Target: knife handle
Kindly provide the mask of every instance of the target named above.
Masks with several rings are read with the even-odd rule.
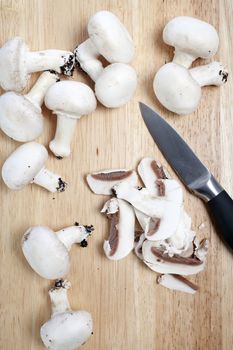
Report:
[[[216,196],[206,203],[211,213],[217,228],[219,234],[226,243],[233,249],[233,201],[232,199],[225,190],[223,190]]]

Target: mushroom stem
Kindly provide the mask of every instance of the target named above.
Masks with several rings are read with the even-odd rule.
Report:
[[[200,86],[215,85],[217,86],[222,85],[227,82],[228,73],[225,67],[219,62],[213,61],[215,62],[209,63],[211,64],[204,65],[190,69],[189,71],[194,80],[196,80]]]
[[[74,66],[74,58],[72,53],[62,50],[44,50],[46,51],[31,52],[27,52],[25,60],[27,67],[27,71],[29,74],[35,72],[47,70],[54,70],[59,73],[63,73],[70,76],[73,72]]]
[[[92,42],[91,39],[87,39],[87,40],[80,44],[75,50],[75,57],[76,61],[86,73],[90,76],[93,81],[96,81],[101,74],[103,70],[103,66],[100,60],[98,60],[99,55],[100,55],[96,48]]]
[[[172,62],[180,65],[186,68],[188,68],[190,67],[192,63],[197,57],[185,52],[175,49],[173,61]]]
[[[46,71],[44,72],[43,72],[29,92],[23,97],[25,97],[31,101],[31,102],[40,106],[42,105],[44,97],[49,87],[53,85],[55,82],[59,81],[58,75],[56,72],[52,71]]]
[[[80,225],[81,226],[71,226],[58,231],[57,230],[57,235],[59,239],[66,247],[68,251],[71,249],[72,244],[76,243],[80,243],[87,238],[90,234],[90,232],[88,232],[84,226]]]
[[[56,131],[54,139],[50,142],[49,147],[52,152],[58,157],[65,157],[70,155],[71,151],[71,141],[73,137],[77,120],[77,119],[70,117],[66,114],[58,113],[54,112],[57,114],[57,122]]]
[[[67,295],[67,291],[70,287],[71,286],[70,282],[61,280],[56,280],[55,285],[51,290],[50,288],[49,295],[50,297],[52,310],[51,317],[54,317],[56,314],[64,312],[71,310],[69,302]]]
[[[48,191],[53,192],[63,192],[65,189],[67,184],[61,179],[60,175],[55,174],[48,170],[47,168],[43,167],[39,172],[34,178],[32,182],[38,185],[47,189]]]

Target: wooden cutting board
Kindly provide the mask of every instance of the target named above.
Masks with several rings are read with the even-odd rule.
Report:
[[[132,35],[136,48],[136,53],[133,64],[138,74],[138,88],[133,100],[124,107],[117,109],[107,109],[99,104],[95,113],[79,120],[72,146],[72,155],[69,159],[57,160],[50,154],[48,167],[63,176],[70,185],[65,193],[51,194],[33,184],[19,192],[11,191],[0,181],[1,198],[0,203],[1,217],[0,254],[1,284],[0,349],[5,350],[38,350],[43,348],[39,335],[40,326],[50,317],[50,304],[47,292],[52,283],[37,276],[27,264],[22,254],[20,244],[23,233],[32,225],[47,225],[56,230],[77,222],[94,225],[95,231],[86,250],[74,245],[71,254],[71,269],[68,277],[72,284],[69,296],[73,309],[86,309],[92,313],[94,321],[94,335],[82,348],[88,350],[181,350],[233,350],[233,300],[232,296],[233,280],[233,256],[222,244],[215,232],[202,202],[184,189],[186,209],[193,219],[193,227],[199,238],[207,237],[210,241],[210,246],[206,271],[190,278],[200,286],[200,291],[193,296],[167,290],[156,284],[156,275],[142,264],[133,253],[119,262],[111,262],[104,256],[102,247],[104,238],[108,235],[108,222],[99,212],[107,197],[92,194],[85,182],[85,175],[91,171],[109,168],[135,168],[142,157],[147,156],[154,157],[167,166],[166,162],[148,134],[139,112],[138,101],[143,101],[156,109],[176,128],[229,192],[233,196],[233,164],[232,160],[233,142],[232,72],[233,40],[233,4],[231,0],[197,0],[193,1],[183,0],[154,1],[150,0],[88,0],[53,0],[0,0],[0,44],[14,36],[22,36],[33,51],[53,48],[72,49],[88,37],[86,28],[89,17],[99,10],[106,9],[116,14],[124,23]],[[167,21],[178,15],[196,16],[214,25],[220,35],[220,48],[215,58],[228,66],[230,73],[229,82],[222,88],[213,87],[204,88],[200,108],[193,115],[183,117],[175,116],[162,108],[153,94],[152,85],[153,76],[160,66],[171,60],[173,50],[162,42],[162,30]],[[47,146],[54,134],[56,120],[49,111],[42,108],[46,119],[44,135],[37,140]],[[6,158],[19,144],[8,138],[1,132],[1,166]],[[92,82],[81,73],[76,72],[73,78],[86,82],[92,86]],[[33,74],[30,83],[30,87],[38,76]],[[204,229],[197,229],[204,222]]]

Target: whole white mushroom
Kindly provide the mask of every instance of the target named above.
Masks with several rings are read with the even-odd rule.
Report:
[[[189,70],[179,64],[172,62],[161,67],[156,74],[153,83],[153,88],[156,96],[162,105],[172,112],[182,115],[190,114],[196,110],[200,102],[201,96],[201,87],[208,85],[214,85],[219,86],[223,84],[227,81],[228,73],[225,67],[220,62],[213,62],[209,64],[190,69]]]
[[[137,76],[134,68],[127,64],[132,60],[134,53],[134,47],[132,39],[124,26],[114,14],[108,11],[99,11],[89,20],[88,29],[89,39],[79,45],[75,50],[75,57],[77,65],[88,74],[95,83],[95,93],[98,100],[105,106],[109,108],[117,108],[127,103],[132,97],[136,89],[137,81]],[[100,54],[111,64],[104,68],[102,63],[99,59]]]
[[[52,308],[52,312],[51,319],[42,325],[40,331],[40,335],[45,347],[51,350],[74,350],[85,343],[93,333],[93,328],[92,317],[90,313],[84,310],[76,311],[71,310],[67,295],[67,291],[71,285],[69,281],[57,280],[54,287],[49,292]]]
[[[34,52],[30,52],[28,47],[22,38],[18,37],[15,37],[4,44],[0,49],[0,85],[4,90],[21,91],[26,87],[27,82],[30,77],[31,73],[48,70],[53,70],[58,73],[62,73],[66,75],[72,75],[74,68],[74,55],[72,52],[61,50],[49,50]]]
[[[50,228],[43,226],[35,226],[28,229],[23,236],[22,241],[22,250],[25,257],[32,269],[42,277],[48,279],[57,279],[63,277],[68,273],[70,266],[69,254],[72,244],[78,243],[82,246],[88,245],[86,240],[93,230],[92,226],[75,225],[63,229],[55,233]]]
[[[79,119],[84,115],[87,115],[93,112],[96,108],[97,102],[94,93],[90,87],[83,83],[75,81],[61,81],[50,87],[45,96],[45,105],[57,115],[57,125],[54,139],[50,142],[49,147],[56,157],[61,158],[69,156],[71,151],[70,148],[71,141],[74,133],[77,121]]]
[[[60,175],[55,174],[50,171],[45,167],[45,163],[48,158],[48,153],[46,149],[43,145],[35,142],[28,142],[18,147],[6,160],[3,165],[2,170],[2,178],[7,187],[13,190],[20,190],[26,186],[26,185],[34,183],[45,188],[46,189],[51,192],[63,192],[65,189],[67,184],[61,177]]]
[[[4,93],[0,98],[0,127],[4,133],[13,139],[20,142],[26,142],[34,140],[42,134],[44,124],[44,120],[41,109],[44,97],[49,87],[59,80],[57,72],[52,71],[45,71],[39,78],[35,84],[27,94],[21,95],[12,91]]]
[[[102,73],[96,81],[95,88],[95,93],[98,100],[106,107],[111,108],[115,108],[120,107],[126,104],[133,96],[135,92],[137,84],[137,76],[134,68],[128,65],[121,63],[115,63],[108,66],[104,69]]]
[[[199,57],[206,59],[209,59],[215,55],[218,49],[219,43],[219,39],[218,34],[214,27],[208,23],[199,19],[187,16],[178,16],[169,21],[166,25],[163,31],[163,39],[165,43],[175,48],[173,62],[181,65],[187,68],[191,66],[192,62]]]
[[[76,61],[87,74],[95,81],[97,80],[103,70],[103,66],[99,58],[101,54],[109,63],[129,63],[132,59],[134,55],[134,47],[132,39],[126,28],[114,14],[108,11],[100,11],[91,17],[88,23],[88,30],[89,38],[78,46],[75,50],[75,57]]]

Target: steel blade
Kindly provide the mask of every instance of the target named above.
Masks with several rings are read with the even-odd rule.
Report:
[[[148,106],[140,102],[139,104],[142,116],[147,127],[152,137],[164,156],[175,171],[187,187],[188,187],[192,190],[199,188],[204,183],[206,183],[211,176],[211,174],[208,169],[204,166],[184,140],[179,135],[167,122]]]

